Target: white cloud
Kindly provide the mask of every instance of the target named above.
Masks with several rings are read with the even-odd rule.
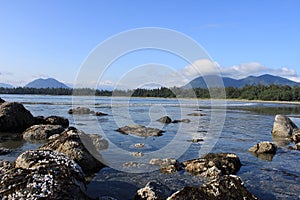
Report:
[[[220,69],[223,76],[227,77],[238,78],[243,78],[251,75],[256,76],[262,75],[265,74],[270,74],[287,78],[291,79],[292,78],[298,77],[298,76],[295,70],[285,67],[277,69],[272,68],[261,64],[262,63],[254,62],[250,62],[248,63],[243,63],[239,65],[235,65],[231,67],[227,68],[222,68]]]
[[[208,59],[199,59],[201,60],[197,60],[193,63],[192,64],[185,67],[181,70],[178,72],[181,73],[187,78],[190,79],[190,78],[193,79],[199,76],[209,75],[218,74],[220,71],[220,65],[216,62],[212,61]]]

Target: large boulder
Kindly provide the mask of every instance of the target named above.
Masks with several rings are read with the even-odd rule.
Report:
[[[30,112],[21,104],[16,102],[5,102],[1,104],[0,105],[0,132],[15,132],[20,133],[27,129],[29,127],[34,124],[34,118]]]
[[[90,137],[82,131],[79,130],[73,127],[70,127],[59,136],[40,147],[41,150],[46,150],[48,149],[60,152],[65,154],[68,156],[81,166],[83,172],[87,175],[91,175],[97,172],[106,165],[99,161],[103,159],[96,149]]]
[[[63,132],[64,130],[64,128],[62,126],[58,125],[34,125],[25,130],[25,131],[23,134],[23,139],[30,142],[34,142],[42,140],[46,140],[51,136],[55,134],[59,134]]]
[[[168,187],[157,181],[151,181],[147,183],[145,187],[138,190],[136,195],[134,198],[134,200],[164,200],[173,193],[171,191]]]
[[[192,173],[190,174],[199,175],[208,178],[214,178],[223,175],[236,174],[239,170],[241,166],[240,158],[236,155],[231,153],[221,153],[213,154],[215,153],[210,153],[198,159],[191,160],[183,162],[186,171]]]
[[[6,161],[0,163],[0,199],[83,199],[86,197],[84,193],[86,189],[86,185],[84,175],[81,170],[81,169],[75,162],[65,155],[60,153],[51,151],[32,150],[30,151],[26,151],[17,158],[14,165]]]
[[[215,179],[205,184],[201,187],[196,187],[186,186],[181,190],[168,197],[167,200],[204,200],[202,199],[209,200],[221,200],[225,199],[244,200],[257,200],[258,198],[249,192],[245,187],[243,183],[239,177],[232,175],[226,175]]]
[[[283,115],[276,115],[275,118],[272,131],[272,135],[275,137],[290,137],[292,134],[294,129],[297,129],[297,126],[287,117]]]
[[[63,117],[57,116],[50,116],[45,119],[46,124],[56,125],[60,125],[65,128],[69,127],[69,120]]]
[[[161,136],[164,131],[161,130],[156,128],[147,127],[140,125],[128,125],[130,126],[125,126],[120,128],[115,131],[117,131],[124,134],[131,134],[143,137],[154,136]]]

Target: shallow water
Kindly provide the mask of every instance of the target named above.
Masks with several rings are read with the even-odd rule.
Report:
[[[291,119],[300,126],[300,121],[297,117],[300,113],[299,106],[290,104],[263,103],[230,101],[225,102],[220,101],[180,99],[138,98],[79,97],[61,96],[15,95],[0,95],[4,100],[22,102],[27,109],[35,116],[40,115],[46,116],[55,115],[64,116],[70,120],[70,125],[82,130],[89,134],[102,134],[109,142],[109,148],[101,151],[102,155],[106,162],[110,163],[111,168],[104,168],[92,179],[88,186],[88,194],[94,197],[101,196],[110,196],[120,199],[132,199],[136,190],[142,187],[150,180],[158,180],[169,186],[171,190],[181,189],[185,185],[201,185],[206,181],[182,172],[171,175],[165,175],[153,170],[157,169],[148,165],[150,158],[160,158],[173,157],[181,161],[197,158],[205,152],[229,152],[236,153],[240,158],[243,165],[238,174],[242,179],[249,190],[261,199],[300,199],[300,170],[299,165],[300,151],[289,150],[286,146],[279,147],[275,157],[261,159],[254,156],[247,150],[252,146],[261,141],[272,141],[271,131],[275,114],[283,113],[292,116]],[[118,127],[134,123],[159,128],[165,131],[164,136],[143,138],[135,136],[121,134],[115,131]],[[0,138],[0,147],[12,148],[13,152],[5,156],[0,156],[0,159],[13,160],[25,150],[37,148],[40,144],[31,144],[20,139],[9,140],[2,134]],[[66,113],[71,107],[84,106],[96,111],[100,111],[109,114],[106,116],[97,117],[90,115],[73,116]],[[155,120],[167,114],[173,119],[182,119],[187,118],[191,120],[189,124],[183,123],[164,125]],[[124,162],[137,162],[140,167],[123,167]],[[195,138],[204,139],[204,142],[194,143],[186,141]],[[145,155],[140,158],[131,156],[131,152],[139,152]],[[133,146],[137,143],[144,143],[145,147],[140,149]],[[200,113],[206,116],[188,116],[189,113]]]

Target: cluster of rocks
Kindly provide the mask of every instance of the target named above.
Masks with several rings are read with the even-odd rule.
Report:
[[[7,132],[16,133],[22,136],[26,141],[47,142],[36,150],[30,150],[25,152],[18,156],[14,162],[0,161],[0,199],[90,199],[85,195],[86,187],[86,178],[101,170],[105,165],[101,156],[98,150],[108,148],[108,143],[105,139],[98,135],[89,135],[73,127],[69,127],[69,122],[66,118],[55,116],[51,116],[46,118],[42,116],[34,117],[22,104],[15,102],[6,102],[0,99],[0,133]],[[10,150],[0,148],[0,154],[5,154],[10,153]]]
[[[18,156],[14,162],[0,161],[0,199],[90,199],[85,193],[87,185],[86,180],[101,169],[106,166],[98,150],[108,148],[108,143],[105,139],[98,135],[89,135],[73,127],[69,127],[69,123],[68,119],[56,116],[44,117],[42,116],[34,117],[22,104],[14,102],[6,102],[0,99],[0,132],[10,132],[19,133],[25,140],[33,142],[40,141],[46,142],[36,150],[30,150],[25,152]],[[183,170],[191,174],[208,180],[207,184],[197,187],[187,186],[177,192],[171,190],[166,186],[156,181],[149,182],[145,187],[138,190],[134,199],[168,199],[170,200],[181,199],[258,199],[244,187],[240,178],[234,175],[238,172],[241,166],[241,162],[237,155],[229,153],[221,153],[217,154],[208,154],[200,158],[186,161],[181,163],[174,159],[151,159],[150,164],[159,166],[162,173],[173,173]],[[139,125],[132,125],[119,128],[118,131],[124,134],[132,134],[143,137],[154,136],[160,136],[164,131]],[[79,108],[69,110],[69,114],[85,114],[106,115],[102,113],[96,113],[87,108],[77,107]],[[190,123],[190,119],[172,120],[166,116],[158,120],[164,124],[181,122]],[[262,147],[267,149],[267,145],[261,144],[254,151],[259,154]],[[0,149],[0,153],[10,153],[5,149]],[[140,149],[145,144],[137,144]],[[135,156],[142,156],[139,151]],[[297,140],[298,136],[291,137]]]
[[[251,200],[257,198],[247,190],[239,177],[234,175],[238,172],[241,166],[241,162],[237,155],[229,153],[224,153],[214,154],[210,153],[198,159],[191,160],[180,163],[174,159],[151,159],[150,164],[160,165],[162,171],[166,173],[172,173],[179,170],[184,170],[196,176],[199,176],[207,178],[208,182],[201,186],[187,186],[177,192],[171,191],[168,187],[157,181],[149,181],[145,187],[138,190],[134,199],[137,200],[154,200],[158,199],[161,200],[165,199],[170,200],[179,200],[202,199],[212,200],[219,199],[233,199],[242,200],[247,199]]]
[[[282,115],[276,115],[275,118],[272,131],[272,135],[274,140],[276,141],[280,141],[284,140],[287,145],[290,141],[294,143],[294,146],[288,146],[288,148],[295,150],[300,150],[300,129],[298,129],[297,125],[293,123],[291,119],[286,116]],[[249,149],[249,152],[261,159],[269,161],[271,161],[276,153],[277,147],[277,145],[272,142],[267,141],[263,141],[258,143]]]

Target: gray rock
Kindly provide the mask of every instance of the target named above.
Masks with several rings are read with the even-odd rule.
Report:
[[[220,153],[216,154],[210,153],[198,159],[191,160],[183,162],[186,171],[192,174],[202,176],[208,178],[214,178],[223,175],[236,174],[239,170],[241,166],[240,158],[236,155],[231,153]]]
[[[291,136],[294,129],[297,129],[297,126],[287,117],[283,115],[276,115],[275,118],[272,131],[272,135],[275,137],[289,137]]]
[[[188,116],[206,116],[206,114],[200,113],[192,113],[188,114]]]
[[[95,112],[94,114],[97,116],[104,116],[108,115],[108,114],[101,112]]]
[[[265,141],[261,142],[255,145],[249,149],[249,151],[254,153],[257,154],[264,154],[262,153],[275,154],[277,149],[277,148],[275,144],[271,142],[270,142]]]
[[[88,135],[91,139],[93,144],[98,151],[101,150],[108,149],[109,143],[109,142],[100,135],[98,134],[88,134]]]
[[[34,151],[26,151],[17,158],[14,166],[8,163],[0,164],[0,198],[7,199],[83,199],[86,197],[84,193],[86,189],[85,179],[80,167],[75,162],[65,155],[57,152],[36,150]]]
[[[143,137],[154,136],[161,136],[164,131],[160,130],[161,129],[147,127],[140,125],[128,125],[130,126],[125,126],[120,128],[115,131],[117,131],[124,134],[131,134]]]
[[[142,157],[145,155],[141,152],[131,152],[130,155],[134,157]]]
[[[225,199],[244,200],[254,200],[259,199],[249,192],[245,187],[241,180],[238,176],[230,175],[226,175],[217,178],[205,184],[201,187],[194,187],[186,186],[181,190],[173,194],[169,198],[168,196],[167,200],[204,200],[202,199],[209,200],[221,200]]]
[[[0,105],[0,132],[15,132],[20,133],[27,129],[29,127],[34,124],[34,118],[30,112],[21,104],[16,102],[5,102],[1,104]]]
[[[154,165],[159,165],[160,167],[160,172],[165,173],[173,173],[175,172],[183,169],[182,166],[176,159],[172,158],[166,158],[164,159],[151,159],[149,163],[149,164]]]
[[[172,194],[171,190],[168,187],[157,181],[151,181],[147,183],[145,187],[138,190],[134,200],[165,200],[168,196]]]
[[[57,116],[50,116],[45,119],[46,123],[47,124],[56,125],[60,125],[65,128],[69,127],[69,120],[63,117]]]
[[[34,142],[42,140],[43,141],[47,140],[49,137],[53,135],[62,133],[64,130],[64,128],[62,126],[58,125],[34,125],[25,130],[25,131],[23,134],[23,139],[30,142]]]
[[[189,142],[196,143],[204,141],[204,140],[199,138],[195,138],[191,140],[186,140]]]
[[[173,120],[172,123],[181,123],[179,122],[186,123],[190,123],[191,120],[189,119],[182,119],[180,120]]]
[[[168,124],[172,122],[171,118],[168,116],[163,116],[165,117],[161,117],[161,118],[156,121],[158,121],[165,124]]]
[[[68,112],[68,114],[92,114],[95,113],[88,108],[84,107],[76,107],[78,108],[70,109]]]
[[[48,149],[66,154],[68,156],[81,166],[83,172],[87,175],[91,175],[97,172],[105,166],[105,165],[99,161],[103,160],[101,156],[95,147],[90,137],[82,131],[79,130],[73,127],[70,127],[65,131],[58,137],[52,140],[40,147],[41,150],[46,150]]]
[[[295,130],[292,134],[292,137],[291,138],[292,142],[296,143],[300,142],[300,129]]]
[[[12,152],[12,150],[1,147],[0,148],[0,155],[6,155]]]

